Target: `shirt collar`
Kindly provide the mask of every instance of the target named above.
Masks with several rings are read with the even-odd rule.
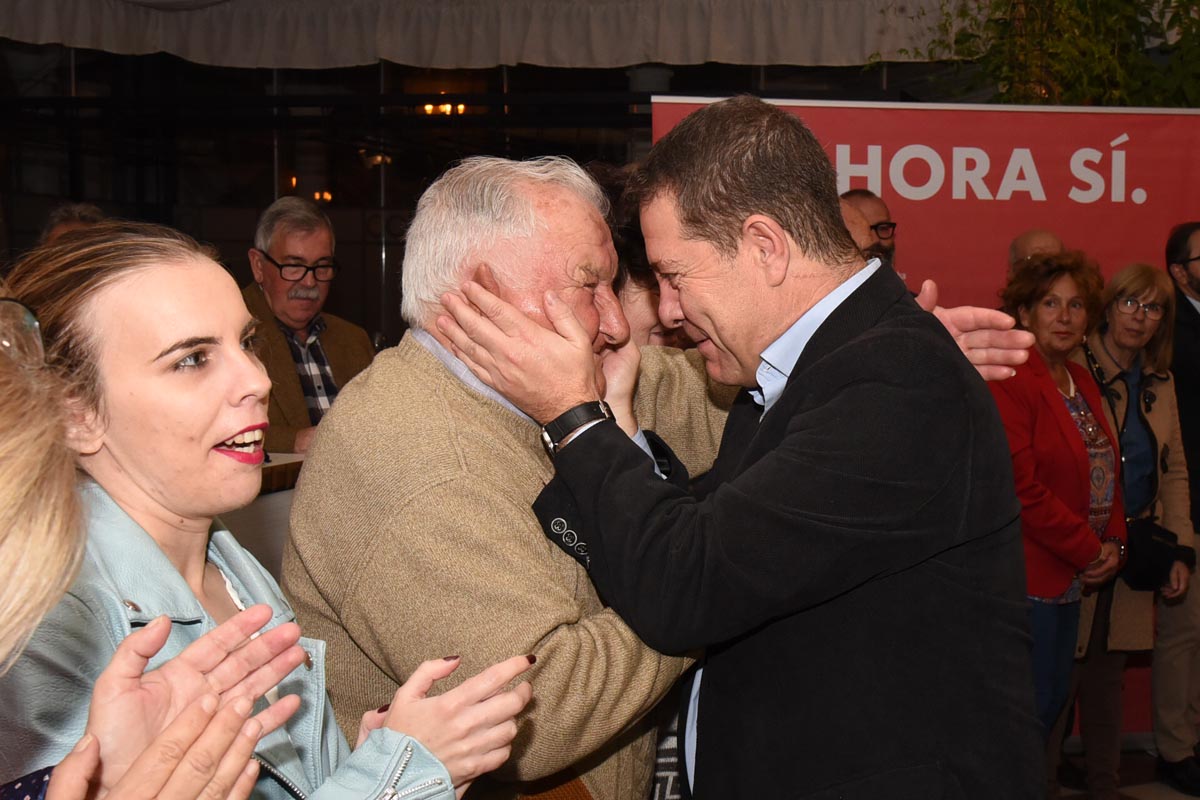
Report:
[[[756,376],[759,388],[750,390],[752,397],[767,413],[781,395],[795,366],[811,338],[836,308],[881,267],[881,261],[876,258],[869,261],[865,267],[857,272],[826,295],[804,314],[762,352]]]
[[[302,338],[277,318],[274,319],[276,323],[285,336],[290,338],[303,345],[309,344],[327,329],[327,324],[322,314],[318,313],[310,322],[306,335]]]
[[[426,349],[456,377],[470,389],[488,399],[492,400],[520,417],[536,424],[534,420],[497,392],[482,381],[461,361],[424,329],[412,328],[410,332],[414,339]]]

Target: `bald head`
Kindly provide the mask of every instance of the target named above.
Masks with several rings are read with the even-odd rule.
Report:
[[[1014,238],[1010,245],[1009,260],[1010,270],[1017,265],[1036,255],[1056,255],[1062,253],[1064,249],[1063,243],[1058,236],[1048,230],[1038,229],[1031,229]]]

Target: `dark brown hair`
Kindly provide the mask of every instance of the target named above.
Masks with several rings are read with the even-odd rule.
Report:
[[[807,256],[832,268],[845,268],[862,260],[842,220],[833,167],[815,137],[796,116],[751,96],[740,96],[707,106],[689,115],[655,145],[626,188],[632,204],[639,209],[664,193],[676,201],[684,236],[711,243],[727,259],[736,254],[744,220],[754,214],[764,214],[779,223]]]

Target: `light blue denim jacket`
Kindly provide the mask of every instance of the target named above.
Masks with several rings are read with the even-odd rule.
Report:
[[[166,613],[174,624],[166,645],[150,664],[151,670],[215,626],[176,569],[152,539],[93,481],[80,485],[87,516],[87,552],[81,571],[66,596],[42,622],[26,650],[0,682],[0,784],[60,761],[84,733],[92,686],[120,643],[131,631]],[[281,681],[279,694],[299,694],[302,707],[286,725],[263,738],[255,752],[262,765],[253,798],[271,800],[310,797],[314,800],[342,800],[383,797],[410,800],[454,800],[454,791],[444,766],[413,738],[387,729],[377,730],[352,755],[337,725],[324,687],[325,642],[302,638],[300,642],[311,658]],[[227,577],[244,605],[266,603],[275,611],[268,628],[295,619],[274,580],[219,522],[213,526],[207,556]]]

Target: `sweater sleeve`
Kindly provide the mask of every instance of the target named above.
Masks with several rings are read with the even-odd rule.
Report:
[[[635,401],[635,412],[641,426],[658,434],[686,466],[691,475],[697,476],[708,470],[715,461],[727,417],[739,388],[713,383],[706,373],[702,359],[697,352],[660,347],[643,347],[642,361]]]
[[[523,677],[533,684],[534,700],[518,718],[519,732],[510,760],[496,777],[530,782],[557,773],[608,747],[621,745],[613,740],[654,707],[689,663],[689,659],[665,657],[647,647],[613,611],[598,606],[583,570],[544,539],[534,514],[485,481],[449,479],[411,498],[386,525],[394,533],[380,538],[347,592],[341,616],[347,631],[368,656],[400,683],[424,660],[459,653],[464,663],[434,691],[446,691],[495,662],[523,652],[538,656],[535,666]]]

